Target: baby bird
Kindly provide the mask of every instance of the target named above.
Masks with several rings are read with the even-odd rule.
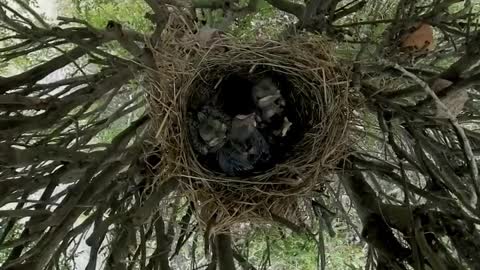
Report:
[[[253,99],[260,112],[260,119],[265,122],[270,123],[273,116],[278,115],[282,113],[285,105],[285,101],[282,96],[279,90],[273,82],[272,79],[267,77],[262,79],[261,81],[254,85],[252,91]]]
[[[254,85],[253,90],[253,97],[255,102],[256,102],[260,99],[265,97],[274,95],[278,95],[280,94],[280,90],[276,87],[271,78],[267,77],[264,78]]]
[[[225,144],[227,137],[228,125],[230,121],[227,116],[218,110],[208,106],[205,106],[197,113],[195,121],[191,121],[190,129],[192,136],[192,143],[195,150],[201,154],[205,155],[209,153],[213,153],[217,151]]]
[[[235,176],[247,171],[254,169],[255,165],[260,162],[268,159],[270,154],[269,147],[262,134],[257,130],[256,126],[255,113],[247,115],[238,115],[232,120],[231,129],[229,135],[228,141],[222,149],[218,153],[218,160],[220,168],[228,175]]]

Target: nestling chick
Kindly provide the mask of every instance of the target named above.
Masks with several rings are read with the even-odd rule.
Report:
[[[192,140],[195,150],[204,155],[218,151],[226,142],[229,121],[228,116],[213,108],[206,106],[197,114],[197,118],[191,126]]]
[[[282,96],[279,89],[278,89],[270,78],[264,78],[252,88],[252,93],[254,101],[260,112],[260,119],[265,122],[270,123],[273,116],[282,114],[285,105],[285,101]]]
[[[261,120],[270,123],[272,118],[276,115],[278,115],[282,114],[284,109],[285,103],[281,95],[277,94],[279,95],[274,95],[265,97],[259,100],[257,105],[261,112]]]
[[[243,144],[256,132],[258,132],[256,128],[257,124],[255,118],[255,114],[253,113],[248,115],[238,115],[232,120],[230,136],[229,139],[235,142]]]
[[[255,84],[252,90],[253,98],[256,104],[260,99],[261,99],[268,96],[276,95],[280,95],[280,91],[273,82],[271,78],[267,77],[261,80],[257,83]]]
[[[220,168],[228,175],[234,176],[253,169],[257,163],[269,159],[270,152],[268,143],[265,140],[263,136],[256,128],[255,114],[251,114],[249,115],[238,115],[232,120],[231,131],[230,130],[228,141],[222,149],[218,153],[218,159]]]

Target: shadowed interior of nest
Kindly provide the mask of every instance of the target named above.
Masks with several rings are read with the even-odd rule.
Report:
[[[246,115],[255,110],[255,105],[253,101],[251,92],[254,82],[266,77],[272,78],[276,83],[286,103],[284,114],[292,123],[291,127],[284,138],[276,143],[270,145],[270,151],[271,157],[269,161],[256,167],[254,171],[244,176],[260,174],[273,167],[287,160],[295,144],[300,141],[307,130],[311,129],[311,116],[308,110],[302,111],[295,110],[298,99],[294,97],[294,90],[295,86],[289,81],[286,75],[272,71],[269,67],[257,66],[254,71],[247,69],[239,70],[229,74],[227,69],[220,73],[217,78],[210,78],[208,73],[201,79],[191,85],[197,90],[192,92],[189,102],[189,111],[195,112],[214,98],[221,101],[220,109],[230,117],[234,117],[239,114]],[[204,156],[197,156],[198,160],[206,167],[214,171],[221,172],[215,154]],[[223,67],[214,67],[214,69],[221,70]]]

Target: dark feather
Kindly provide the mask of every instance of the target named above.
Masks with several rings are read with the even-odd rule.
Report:
[[[244,152],[240,151],[230,143],[229,143],[218,152],[218,160],[220,168],[228,175],[235,176],[242,173],[253,169],[253,164],[248,160],[248,156],[246,156]]]

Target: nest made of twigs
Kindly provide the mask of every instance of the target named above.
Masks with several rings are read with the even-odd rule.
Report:
[[[320,189],[326,178],[336,169],[340,161],[345,155],[349,141],[348,126],[351,121],[352,111],[350,103],[347,73],[339,66],[326,42],[317,37],[299,37],[286,41],[260,41],[253,43],[240,43],[232,38],[224,38],[207,47],[199,46],[194,35],[186,31],[181,35],[171,29],[172,33],[163,37],[165,46],[157,50],[154,56],[159,70],[152,73],[152,87],[148,94],[149,107],[152,124],[153,142],[161,155],[158,165],[158,179],[163,182],[174,177],[180,181],[182,189],[195,205],[199,219],[205,227],[225,228],[239,222],[269,221],[278,216],[287,220],[298,220],[302,202],[312,191]],[[200,160],[191,145],[187,124],[188,111],[199,106],[218,92],[222,81],[233,75],[255,80],[267,74],[282,81],[282,92],[290,109],[288,113],[293,122],[291,144],[278,162],[269,168],[246,177],[229,177],[206,166]]]

